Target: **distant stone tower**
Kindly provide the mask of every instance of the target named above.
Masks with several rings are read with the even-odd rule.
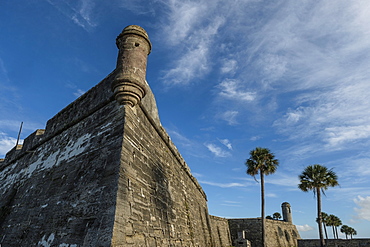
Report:
[[[123,29],[122,33],[117,37],[116,42],[119,51],[115,73],[116,73],[115,77],[112,83],[112,89],[115,98],[119,104],[124,105],[128,104],[132,107],[136,105],[147,93],[146,71],[147,63],[147,57],[151,51],[151,44],[148,35],[144,29],[135,25],[130,25]]]
[[[292,218],[291,207],[289,203],[288,202],[284,202],[281,207],[282,207],[283,220],[287,222],[293,223],[292,222]]]

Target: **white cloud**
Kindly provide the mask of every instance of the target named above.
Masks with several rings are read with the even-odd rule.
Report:
[[[269,86],[269,82],[278,79],[283,76],[287,69],[286,66],[287,66],[287,62],[285,57],[270,53],[270,54],[259,55],[260,57],[258,62],[256,63],[260,65],[261,72],[265,78],[262,82],[264,87]]]
[[[203,175],[199,173],[193,172],[192,171],[192,175],[197,178],[199,179],[199,178],[203,177]]]
[[[297,230],[301,232],[311,231],[315,229],[307,224],[304,225],[296,225]]]
[[[86,92],[80,89],[76,89],[78,90],[72,94],[74,94],[74,96],[79,97],[85,93]]]
[[[205,181],[199,181],[201,184],[205,184],[218,187],[224,188],[241,187],[246,187],[246,185],[245,184],[237,183],[220,183]]]
[[[230,150],[232,150],[232,145],[228,139],[220,139],[219,141],[224,145]]]
[[[219,95],[222,97],[238,101],[253,101],[256,97],[256,93],[243,89],[241,84],[237,81],[236,80],[226,79],[217,86],[220,90]]]
[[[297,185],[299,184],[298,176],[294,177],[291,176],[291,174],[286,174],[279,172],[271,176],[267,176],[265,179],[265,183],[281,186],[290,187],[297,189]]]
[[[190,140],[186,137],[180,133],[178,131],[174,130],[167,129],[167,131],[173,139],[179,141],[177,142],[183,146],[188,146],[186,147],[193,146],[193,144],[191,140]]]
[[[216,156],[219,157],[228,157],[232,155],[228,152],[224,150],[218,146],[213,144],[204,144],[208,149],[211,152]]]
[[[362,197],[363,196],[359,196],[353,200],[358,207],[354,208],[354,209],[357,214],[355,217],[357,219],[363,219],[369,221],[370,221],[370,196]]]
[[[205,74],[209,70],[208,63],[208,48],[206,44],[199,44],[198,46],[188,51],[184,54],[179,59],[175,61],[173,68],[166,71],[163,77],[165,83],[170,85],[181,84],[186,84],[190,83],[193,78]]]
[[[256,141],[262,138],[259,136],[254,136],[249,139],[252,141]]]
[[[97,23],[91,18],[95,5],[95,3],[91,0],[82,0],[74,2],[73,3],[75,4],[70,4],[69,2],[65,1],[46,0],[50,3],[49,4],[56,8],[57,10],[65,16],[70,19],[77,25],[83,28],[84,30],[89,31],[93,28],[97,26]]]
[[[168,0],[168,6],[170,10],[169,15],[169,24],[166,29],[168,35],[168,39],[166,41],[171,43],[171,45],[175,45],[179,44],[185,40],[185,39],[193,34],[194,30],[198,30],[197,25],[201,20],[207,12],[207,7],[206,3],[189,1]]]
[[[364,41],[370,39],[370,33],[365,26],[370,21],[370,17],[364,13],[370,9],[370,4],[365,1],[350,2],[346,1],[329,1],[317,3],[307,2],[300,4],[290,0],[283,8],[278,9],[275,15],[255,35],[255,41],[251,43],[250,56],[256,56],[258,62],[254,67],[259,74],[262,88],[266,81],[275,83],[269,93],[278,94],[286,92],[294,92],[294,98],[287,99],[295,104],[294,108],[288,109],[283,117],[277,119],[274,125],[279,132],[287,135],[291,140],[314,141],[317,149],[325,151],[359,147],[370,139],[370,128],[368,124],[370,120],[370,97],[368,97],[370,73],[368,69],[370,61],[362,55],[370,51],[370,45]]]
[[[226,206],[237,207],[241,207],[244,206],[240,203],[242,202],[233,201],[225,201],[220,205]]]
[[[17,139],[12,137],[9,137],[6,133],[0,132],[0,155],[4,155],[14,147],[16,143]]]
[[[220,118],[228,123],[228,125],[236,125],[238,124],[238,120],[237,122],[236,118],[239,113],[238,111],[227,111],[223,113],[219,116]]]
[[[274,193],[266,193],[266,197],[275,198],[279,197]]]
[[[238,66],[237,65],[237,61],[233,59],[224,59],[223,62],[221,69],[220,68],[221,73],[225,74],[227,73],[231,74],[235,74],[236,70]]]
[[[173,54],[173,62],[168,69],[163,71],[164,75],[162,78],[167,85],[186,85],[198,78],[201,78],[210,71],[210,50],[220,27],[224,24],[225,20],[222,16],[213,16],[212,9],[214,4],[207,2],[170,0],[167,2],[168,12],[168,18],[164,27],[163,25],[163,36],[166,37],[165,41],[175,48],[177,52]]]

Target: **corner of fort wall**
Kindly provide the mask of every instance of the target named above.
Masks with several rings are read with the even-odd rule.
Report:
[[[118,78],[116,69],[98,84],[66,107],[48,121],[45,129],[37,130],[25,139],[23,144],[12,149],[0,163],[0,243],[4,246],[36,246],[46,243],[51,246],[185,246],[229,246],[229,233],[225,219],[209,216],[206,195],[160,122],[154,96],[147,84],[146,94],[137,105],[118,105],[112,92],[112,82]]]

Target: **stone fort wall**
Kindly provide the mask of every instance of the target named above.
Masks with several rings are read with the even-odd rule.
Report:
[[[12,149],[0,163],[0,245],[5,246],[53,246],[66,247],[89,246],[147,246],[213,246],[217,247],[230,246],[230,237],[226,219],[208,216],[207,197],[160,123],[154,97],[145,79],[146,57],[150,52],[151,44],[144,30],[136,26],[128,26],[117,39],[117,45],[120,50],[117,63],[117,68],[100,83],[68,106],[47,122],[45,130],[38,130],[25,139],[24,143]]]
[[[213,242],[214,242],[214,246],[226,246],[228,247],[232,245],[230,241],[231,241],[230,229],[229,228],[228,219],[214,216],[210,215],[210,219],[212,232],[211,231]]]
[[[300,235],[296,228],[292,223],[279,220],[266,219],[265,223],[266,235],[266,247],[289,247],[298,246],[297,239],[300,239]],[[260,218],[245,218],[243,219],[229,219],[229,223],[231,238],[233,244],[240,236],[242,231],[245,231],[245,238],[251,242],[251,247],[258,247],[262,246],[261,240],[262,238],[261,231],[261,227],[262,223]]]
[[[147,247],[163,246],[184,247],[227,247],[232,245],[231,240],[238,238],[238,232],[245,230],[253,247],[260,246],[261,237],[260,233],[261,223],[260,219],[227,219],[208,215],[206,195],[161,124],[154,96],[145,80],[146,56],[150,53],[151,45],[146,32],[138,26],[127,26],[117,38],[119,52],[116,69],[97,85],[61,111],[48,121],[45,129],[37,130],[24,140],[23,144],[13,148],[0,163],[0,246],[45,246],[72,247],[86,246],[97,247],[116,247],[120,246]],[[291,222],[266,220],[267,246],[297,246],[298,231]]]
[[[39,130],[24,140],[23,146],[11,150],[0,164],[0,228],[0,243],[4,246],[60,246],[109,246],[114,222],[120,163],[120,153],[123,137],[124,107],[120,107],[110,98],[109,77],[48,121],[45,131]]]
[[[349,247],[370,246],[370,239],[366,239],[365,238],[361,239],[330,239],[324,240],[327,242],[325,242],[327,247]],[[320,243],[319,239],[302,239],[298,240],[298,247],[320,247]]]

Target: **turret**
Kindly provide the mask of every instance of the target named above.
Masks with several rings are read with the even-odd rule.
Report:
[[[289,203],[287,202],[285,202],[281,204],[282,209],[283,219],[284,221],[292,223],[292,216],[291,207]]]
[[[123,29],[122,33],[117,37],[116,42],[119,51],[114,79],[112,83],[112,89],[115,98],[119,104],[124,105],[128,104],[132,107],[136,105],[145,95],[147,91],[146,75],[147,57],[151,51],[151,44],[148,35],[144,29],[135,25],[130,25]]]

